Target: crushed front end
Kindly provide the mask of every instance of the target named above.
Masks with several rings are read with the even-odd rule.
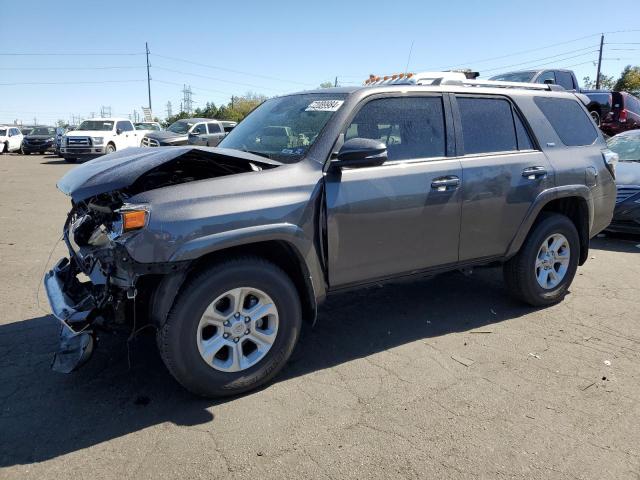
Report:
[[[70,373],[89,359],[93,350],[97,331],[101,329],[114,330],[125,326],[127,304],[137,296],[136,285],[141,274],[141,270],[130,257],[123,243],[131,232],[143,227],[149,212],[146,206],[130,206],[125,203],[125,198],[118,194],[104,194],[81,202],[74,203],[65,223],[63,237],[69,252],[69,257],[62,258],[44,277],[44,284],[53,314],[61,322],[60,343],[52,364],[54,371]]]

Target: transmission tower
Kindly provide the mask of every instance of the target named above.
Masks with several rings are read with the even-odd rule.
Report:
[[[100,111],[101,117],[105,118],[106,117],[111,117],[111,106],[102,106]]]
[[[183,106],[184,110],[187,114],[191,114],[192,112],[192,103],[193,105],[192,96],[192,92],[191,87],[185,84],[182,91],[183,95]]]
[[[172,106],[171,101],[168,101],[166,105],[166,112],[167,118],[171,117],[172,115]]]

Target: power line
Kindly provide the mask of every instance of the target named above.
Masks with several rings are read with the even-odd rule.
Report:
[[[601,32],[592,34],[565,41],[531,49],[511,53],[495,57],[459,63],[455,65],[438,69],[439,70],[448,70],[456,68],[465,67],[469,65],[473,65],[511,57],[519,55],[533,52],[547,49],[580,41],[586,39],[600,36]],[[605,32],[601,34],[616,34],[625,33],[640,32],[640,29],[629,29],[627,30],[621,30]]]
[[[0,83],[0,85],[4,86],[27,85],[74,85],[97,84],[120,83],[144,82],[147,80],[114,80],[92,81],[68,82],[20,82]]]
[[[127,56],[144,55],[144,52],[136,53],[71,53],[62,53],[58,52],[44,53],[0,53],[0,56]]]
[[[212,65],[186,60],[180,58],[157,54],[150,54],[154,56],[167,59],[175,61],[199,66],[228,72],[251,76],[257,78],[261,78],[283,82],[285,82],[307,86],[316,85],[308,83],[302,82],[289,79],[281,78],[259,74],[238,70]]]
[[[563,58],[555,59],[551,62],[548,62],[541,64],[531,66],[531,64],[539,61],[551,59],[558,56],[549,57],[545,57],[540,59],[532,60],[525,62],[514,64],[488,69],[483,70],[483,72],[489,72],[499,70],[516,66],[521,66],[526,65],[522,68],[537,68],[537,66],[542,66],[547,65],[550,63],[554,63],[570,59],[576,58],[598,52],[598,50],[592,50],[579,54]],[[588,48],[593,48],[592,46]]]
[[[154,66],[153,68],[165,71],[176,73],[183,75],[193,76],[221,82],[226,83],[237,85],[241,85],[259,89],[264,89],[276,91],[282,91],[279,89],[275,89],[259,85],[248,83],[241,82],[230,80],[222,79],[215,77],[193,73],[186,72],[172,69],[164,67]]]
[[[208,92],[216,93],[230,96],[235,94],[231,92],[224,91],[206,88],[203,87],[191,86],[192,89],[200,90]],[[185,85],[181,83],[168,81],[164,80],[154,79],[154,82],[156,82],[169,85],[173,85],[182,87]]]
[[[0,67],[0,70],[98,70],[121,69],[135,69],[144,68],[141,66],[102,66],[98,67]]]

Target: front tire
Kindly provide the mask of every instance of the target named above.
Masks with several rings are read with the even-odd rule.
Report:
[[[111,144],[108,144],[105,150],[106,155],[107,154],[113,153],[117,150],[116,149],[115,145]]]
[[[552,213],[544,213],[536,223],[517,255],[504,264],[504,278],[509,291],[517,298],[533,306],[548,306],[562,301],[568,291],[576,272],[580,255],[580,247],[579,236],[575,226],[571,220],[564,215]]]
[[[301,326],[301,308],[298,293],[290,278],[276,265],[256,257],[245,257],[224,262],[196,274],[186,282],[172,307],[165,323],[158,332],[158,346],[165,365],[180,384],[195,394],[208,397],[217,397],[235,395],[254,389],[268,382],[282,369],[297,343]]]

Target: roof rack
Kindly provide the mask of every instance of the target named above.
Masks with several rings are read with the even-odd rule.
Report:
[[[387,75],[382,77],[374,75],[370,75],[368,79],[364,81],[364,86],[385,85],[438,85],[443,79],[454,80],[461,80],[474,79],[479,76],[479,72],[461,71],[438,71],[436,72],[428,71],[417,73],[398,73],[391,75]]]
[[[461,80],[444,78],[437,84],[442,85],[450,85],[469,86],[497,88],[512,88],[549,91],[562,91],[566,90],[562,86],[554,84],[542,84],[518,82],[495,81],[491,80]]]

